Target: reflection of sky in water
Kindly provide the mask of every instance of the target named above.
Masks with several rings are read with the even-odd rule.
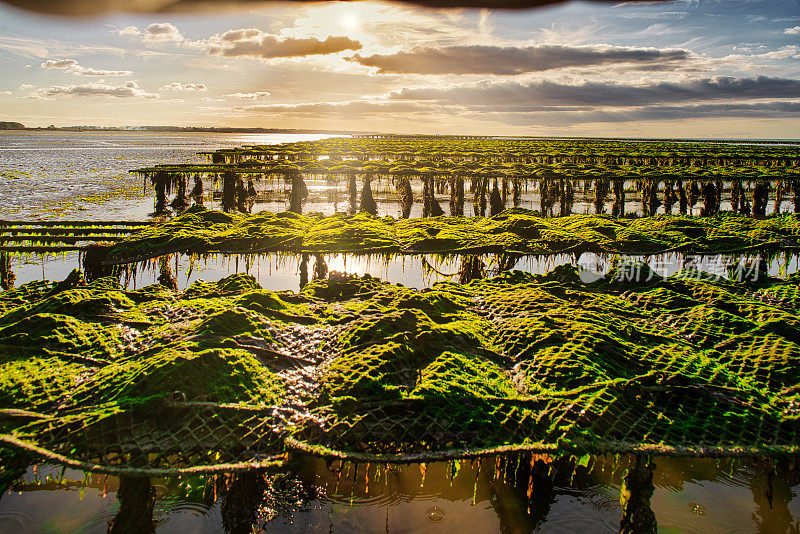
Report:
[[[451,463],[428,463],[423,474],[419,464],[391,466],[334,462],[329,468],[321,458],[301,457],[297,469],[266,493],[259,510],[258,526],[266,532],[295,533],[309,532],[474,533],[510,532],[569,533],[617,533],[620,518],[619,487],[626,465],[613,465],[610,456],[590,461],[589,470],[555,468],[555,492],[539,497],[528,510],[528,476],[516,476],[508,464],[490,458],[479,462],[464,461],[453,479]],[[753,461],[732,462],[703,459],[656,458],[655,491],[651,501],[661,532],[711,534],[744,533],[774,534],[790,532],[800,521],[800,486],[797,480],[776,478],[771,508],[766,498],[766,471]],[[107,522],[117,512],[117,478],[66,470],[62,487],[46,479],[48,475],[59,480],[60,467],[41,465],[35,475],[32,469],[0,500],[0,531],[21,534],[32,532],[105,532]],[[213,477],[192,477],[151,479],[158,496],[155,513],[159,533],[222,532],[223,490]]]
[[[215,281],[238,272],[245,272],[254,276],[263,288],[275,291],[290,289],[298,291],[300,282],[300,259],[295,255],[270,254],[256,257],[214,255],[193,260],[187,256],[177,256],[177,270],[174,255],[170,263],[181,290],[197,280]],[[419,289],[430,287],[435,281],[456,280],[461,264],[461,258],[438,258],[434,256],[397,256],[388,260],[382,256],[327,255],[325,259],[329,270],[360,275],[368,274],[389,282]],[[64,280],[72,269],[79,267],[77,252],[60,255],[13,257],[10,266],[17,276],[16,284],[42,279]],[[576,263],[572,255],[557,255],[552,257],[526,257],[519,260],[514,268],[536,274],[546,273],[559,265]],[[140,265],[128,281],[128,287],[142,287],[156,282],[158,277],[158,263],[152,262],[148,265]],[[675,254],[660,258],[650,258],[655,271],[663,276],[673,274],[681,269],[685,261],[682,255]],[[588,253],[582,255],[577,266],[592,273],[608,273],[610,260]],[[783,257],[773,260],[769,265],[770,276],[783,277],[798,271],[798,258],[794,255],[787,263]],[[720,256],[710,256],[698,259],[697,268],[704,273],[727,275],[719,267],[731,258]],[[483,259],[491,275],[496,269],[497,265],[495,256],[488,256]],[[313,275],[315,260],[312,255],[308,265],[309,278]],[[645,260],[641,257],[630,257],[629,261]],[[585,282],[594,281],[587,278]]]

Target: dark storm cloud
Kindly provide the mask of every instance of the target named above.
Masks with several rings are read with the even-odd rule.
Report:
[[[362,48],[361,43],[344,36],[329,36],[324,41],[313,37],[305,38],[282,37],[266,33],[254,28],[247,29],[231,30],[211,38],[207,46],[208,52],[212,55],[218,55],[226,57],[250,57],[266,59],[301,57],[312,55],[331,54],[348,50],[358,50]]]
[[[674,68],[675,64],[688,61],[692,55],[690,51],[683,49],[664,49],[600,45],[575,46],[554,44],[522,47],[507,47],[476,45],[455,45],[438,48],[420,47],[392,54],[365,56],[355,55],[350,60],[369,67],[376,67],[380,73],[420,74],[472,74],[513,75],[569,67],[588,67],[615,64],[639,64],[660,68],[670,66]]]
[[[744,104],[705,104],[682,106],[652,106],[628,109],[608,110],[598,110],[594,108],[585,108],[581,110],[560,108],[541,109],[524,112],[502,109],[487,113],[476,113],[475,118],[493,122],[497,122],[512,126],[520,126],[538,124],[552,126],[568,126],[585,123],[621,123],[647,121],[706,119],[746,118],[771,119],[800,118],[800,102],[779,101],[775,102]]]
[[[718,77],[697,79],[674,83],[662,82],[640,85],[621,84],[610,82],[584,82],[575,85],[550,81],[493,83],[487,82],[443,88],[427,88],[405,89],[389,94],[390,99],[401,100],[429,101],[491,108],[498,107],[551,106],[627,107],[682,103],[696,103],[705,101],[800,98],[800,80],[759,76],[755,78]]]

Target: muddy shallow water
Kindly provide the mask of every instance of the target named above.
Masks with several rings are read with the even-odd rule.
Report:
[[[575,467],[575,463],[556,460],[551,465],[552,490],[515,476],[516,457],[493,457],[480,460],[401,465],[329,463],[316,457],[292,457],[286,467],[268,475],[252,506],[255,532],[390,532],[561,533],[618,531],[621,514],[618,492],[629,458],[608,456],[591,458],[586,467]],[[659,532],[716,534],[731,533],[782,534],[796,532],[800,522],[800,481],[796,472],[773,474],[771,486],[767,481],[767,462],[657,457],[651,506],[659,523]],[[41,465],[29,469],[0,500],[0,531],[22,534],[29,532],[103,532],[120,507],[116,498],[119,478]],[[225,503],[238,474],[151,479],[157,494],[154,516],[160,532],[230,532],[236,516],[246,517],[248,513]]]

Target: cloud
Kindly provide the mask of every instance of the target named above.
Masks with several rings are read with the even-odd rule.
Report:
[[[207,87],[205,84],[187,83],[174,82],[164,85],[159,88],[160,90],[171,91],[193,91],[200,92],[207,91]]]
[[[783,34],[792,35],[800,35],[800,26],[796,26],[794,27],[785,29]]]
[[[4,90],[6,91],[0,91],[0,94],[3,95],[11,95],[12,93],[12,91]]]
[[[21,84],[18,89],[20,91],[25,91],[31,89],[32,89],[36,86],[29,84]]]
[[[574,46],[570,45],[550,44],[521,47],[507,47],[476,45],[456,45],[437,48],[421,47],[386,55],[361,56],[357,54],[347,59],[369,67],[376,67],[379,73],[422,74],[472,74],[515,75],[568,67],[588,67],[612,64],[637,64],[666,68],[675,68],[675,64],[690,60],[694,55],[687,49],[664,49],[601,45]]]
[[[787,98],[800,98],[800,80],[760,76],[755,78],[743,78],[723,77],[692,79],[677,83],[661,82],[634,85],[610,82],[586,82],[571,84],[548,81],[522,82],[484,82],[440,88],[419,88],[405,89],[389,94],[390,99],[428,101],[485,107],[574,106],[623,107],[722,100],[776,99]]]
[[[122,36],[131,37],[138,37],[142,35],[142,31],[135,26],[129,26],[112,31],[111,33]]]
[[[292,104],[267,104],[246,106],[218,107],[213,109],[219,112],[230,112],[249,115],[265,115],[277,117],[336,118],[391,116],[401,115],[406,118],[413,114],[427,114],[433,112],[437,107],[433,105],[414,102],[395,102],[382,99],[356,99],[342,102],[330,102],[326,101]]]
[[[267,59],[284,58],[337,53],[347,50],[360,50],[362,46],[360,42],[341,36],[328,36],[324,41],[314,37],[302,38],[284,37],[272,34],[265,33],[257,29],[246,29],[230,30],[222,34],[216,34],[207,41],[206,46],[209,54],[227,57],[249,57]]]
[[[164,22],[160,23],[153,23],[146,27],[142,33],[142,38],[147,41],[158,41],[167,42],[171,41],[178,42],[183,40],[183,37],[177,27],[170,23]]]
[[[142,30],[135,26],[129,26],[114,30],[110,33],[117,35],[130,38],[139,38],[145,41],[154,42],[179,42],[183,41],[183,37],[177,27],[170,23],[165,22],[159,23],[152,23]]]
[[[113,85],[102,83],[89,83],[77,85],[54,86],[38,89],[27,95],[30,98],[44,100],[49,100],[58,96],[67,97],[114,97],[123,98],[140,97],[150,99],[159,98],[158,94],[150,93],[142,90],[135,81],[130,81],[120,85]]]
[[[258,91],[260,92],[244,93],[235,93],[224,95],[225,97],[238,99],[255,100],[263,99],[269,97],[270,93],[266,91]]]
[[[41,69],[58,69],[78,75],[83,76],[128,76],[132,74],[132,71],[126,70],[99,70],[82,66],[78,64],[76,60],[68,59],[49,59],[40,64]]]
[[[744,119],[762,119],[795,118],[800,116],[800,102],[777,101],[760,103],[723,103],[680,106],[651,106],[609,110],[605,109],[547,110],[523,113],[508,111],[476,114],[474,118],[516,126],[530,126],[535,124],[556,127],[590,123],[626,123],[644,121],[687,120],[708,118],[719,119],[731,118]]]

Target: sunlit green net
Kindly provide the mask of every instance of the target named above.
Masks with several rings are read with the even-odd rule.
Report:
[[[684,271],[665,280],[642,266],[643,279],[620,281],[621,263],[601,281],[585,284],[574,267],[564,266],[537,277],[514,271],[464,285],[446,282],[420,292],[369,278],[335,277],[310,283],[297,295],[260,290],[252,277],[236,274],[217,283],[197,282],[181,294],[158,286],[124,291],[108,279],[62,285],[34,283],[0,294],[0,439],[4,444],[87,469],[144,473],[231,469],[265,464],[292,448],[359,459],[405,460],[472,456],[494,451],[650,452],[687,455],[797,454],[800,450],[800,293],[797,276],[740,283]]]
[[[112,263],[129,263],[177,252],[201,254],[212,253],[256,254],[277,252],[292,253],[431,254],[498,253],[541,255],[590,252],[605,254],[655,254],[673,251],[697,254],[739,253],[753,250],[800,251],[800,219],[788,214],[761,220],[729,213],[705,218],[675,215],[664,215],[635,219],[616,219],[606,215],[576,215],[571,217],[547,218],[529,210],[511,209],[490,218],[442,217],[411,219],[378,218],[368,214],[321,216],[262,212],[251,215],[217,212],[196,205],[183,214],[163,224],[155,225],[130,236],[110,250],[106,261]]]

